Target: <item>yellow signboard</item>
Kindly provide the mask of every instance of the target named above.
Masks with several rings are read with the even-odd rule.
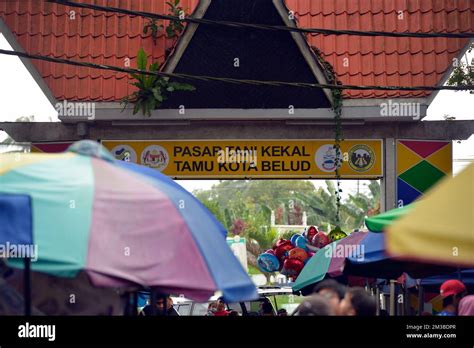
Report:
[[[179,140],[135,141],[111,141],[105,140],[101,142],[117,159],[133,162],[154,168],[171,177],[180,179],[200,178],[335,178],[336,160],[336,152],[333,147],[334,140]],[[377,178],[383,176],[382,140],[347,140],[341,143],[341,151],[342,163],[340,169],[341,178]]]

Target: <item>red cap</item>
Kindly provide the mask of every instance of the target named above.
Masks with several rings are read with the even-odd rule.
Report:
[[[446,281],[441,285],[440,289],[440,293],[442,297],[448,297],[448,296],[460,294],[467,291],[465,285],[461,282],[459,280],[455,280],[451,279]]]

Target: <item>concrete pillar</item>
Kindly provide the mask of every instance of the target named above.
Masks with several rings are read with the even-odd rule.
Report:
[[[396,175],[397,177],[396,168],[396,138],[385,138],[384,143],[384,165],[383,172],[384,176],[381,181],[381,212],[382,212],[396,208]]]
[[[275,214],[273,210],[271,212],[271,225],[272,227],[275,226]]]
[[[302,222],[303,226],[307,226],[307,214],[305,210],[303,213],[302,220]]]

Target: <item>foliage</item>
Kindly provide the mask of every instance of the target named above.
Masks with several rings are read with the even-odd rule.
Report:
[[[243,233],[247,226],[246,222],[241,219],[236,219],[233,223],[231,228],[230,231],[233,235],[239,235]]]
[[[157,75],[137,74],[131,74],[134,80],[131,84],[138,88],[138,90],[132,93],[132,95],[126,97],[121,101],[124,108],[130,103],[134,104],[133,114],[135,115],[141,110],[144,115],[150,117],[152,111],[158,108],[167,97],[168,94],[175,91],[192,91],[196,89],[188,84],[170,82],[168,78],[164,78]],[[160,65],[158,62],[151,63],[148,67],[148,57],[142,47],[137,54],[137,66],[139,70],[146,72],[155,73],[159,71]]]
[[[267,231],[266,231],[262,229],[254,229],[250,231],[248,231],[248,237],[254,239],[258,244],[260,248],[260,253],[261,253],[268,249],[272,248],[273,244],[277,241],[278,237],[278,232],[273,228],[272,228]]]
[[[184,30],[184,26],[182,21],[176,20],[172,20],[166,28],[166,33],[168,38],[173,38],[178,37],[183,30]],[[182,17],[186,14],[185,13],[184,9],[180,6],[180,0],[174,0],[174,4],[170,2],[166,2],[166,4],[170,7],[169,12],[170,15],[175,17],[184,18]]]
[[[182,21],[178,20],[170,20],[168,26],[167,24],[166,29],[163,24],[159,24],[158,20],[154,18],[150,18],[143,28],[143,32],[146,36],[150,32],[152,38],[155,45],[156,45],[159,34],[160,31],[164,29],[168,39],[178,38],[184,29],[184,25]],[[183,18],[183,20],[186,15],[186,11],[180,6],[180,0],[175,0],[174,3],[170,2],[165,2],[169,7],[168,15],[176,17]]]
[[[154,45],[155,43],[156,46],[159,33],[159,31],[163,29],[165,25],[161,24],[158,24],[158,22],[155,18],[149,19],[149,22],[144,26],[143,30],[143,34],[147,35],[149,31],[153,39]]]
[[[326,181],[326,187],[315,188],[311,182],[300,180],[255,180],[251,181],[237,180],[225,180],[207,190],[194,191],[195,196],[207,206],[211,206],[211,211],[230,233],[232,228],[244,222],[246,226],[241,229],[241,235],[255,239],[260,244],[267,246],[269,242],[277,237],[277,233],[270,230],[270,218],[272,210],[274,210],[277,224],[296,224],[295,215],[299,216],[302,212],[306,211],[308,219],[308,224],[319,226],[325,231],[328,223],[333,226],[337,225],[336,187],[333,181]],[[348,231],[363,227],[364,216],[379,209],[380,191],[380,186],[377,181],[373,181],[367,186],[369,193],[352,193],[341,203],[340,217],[341,229]],[[261,235],[267,233],[274,234],[267,237]],[[297,233],[302,231],[293,231]]]
[[[287,231],[280,234],[279,238],[290,240],[293,235],[295,234],[299,234],[303,232],[304,231],[293,230],[289,230],[291,231]]]
[[[468,60],[466,55],[466,62],[460,61],[454,68],[452,73],[447,82],[447,85],[452,86],[457,86],[461,87],[465,86],[474,85],[474,68],[473,63],[469,64]],[[471,44],[468,50],[469,54],[474,48],[474,44]],[[470,91],[473,95],[474,91]]]

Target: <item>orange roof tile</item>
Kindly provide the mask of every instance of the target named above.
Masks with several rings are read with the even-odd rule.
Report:
[[[143,34],[144,18],[76,9],[76,20],[69,19],[69,8],[35,0],[0,1],[0,15],[26,52],[30,53],[88,61],[96,63],[123,66],[126,58],[134,60],[141,46],[157,60],[164,61],[165,51],[173,46],[173,41],[165,38],[161,33],[156,45],[148,36]],[[338,36],[308,35],[309,44],[319,49],[324,57],[333,67],[342,83],[360,85],[435,85],[450,66],[452,60],[466,44],[468,40],[439,38],[435,39]],[[332,29],[368,30],[398,32],[408,31],[415,32],[461,32],[474,31],[474,1],[464,0],[286,0],[287,7],[295,12],[299,26]],[[37,61],[32,61],[58,100],[118,101],[133,91],[128,75]],[[164,0],[95,0],[96,4],[164,14],[167,10]],[[368,98],[426,96],[427,92],[371,91],[347,91],[346,96],[352,98]],[[199,0],[181,0],[182,5],[191,13]],[[404,19],[399,19],[400,10]]]

